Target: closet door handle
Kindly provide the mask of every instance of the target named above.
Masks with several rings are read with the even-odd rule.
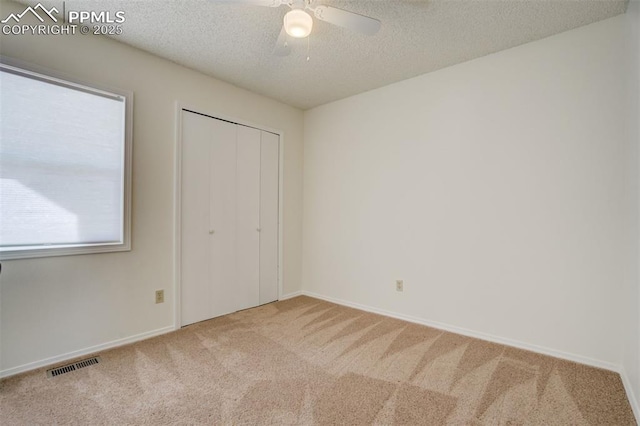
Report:
[[[209,229],[209,234],[214,234],[215,232],[215,230],[211,229],[210,231]]]
[[[261,232],[261,228],[256,228],[257,232]]]

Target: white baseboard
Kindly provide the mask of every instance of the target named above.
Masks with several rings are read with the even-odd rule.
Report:
[[[639,401],[635,394],[625,370],[622,368],[619,372],[630,403],[636,419],[640,425],[640,406]]]
[[[290,293],[283,295],[279,298],[279,301],[283,301],[289,299],[299,296],[303,295],[303,292],[301,291],[298,291]]]
[[[170,332],[175,330],[173,326],[166,327],[124,338],[82,349],[74,351],[64,354],[25,364],[0,371],[0,378],[7,377],[46,366],[56,364],[68,360],[121,346],[131,343],[143,340]]]
[[[620,373],[621,369],[619,365],[574,354],[564,352],[540,346],[497,336],[481,332],[426,319],[402,314],[335,298],[303,290],[302,294],[341,305],[406,321],[419,324],[462,335],[509,346],[579,363]]]

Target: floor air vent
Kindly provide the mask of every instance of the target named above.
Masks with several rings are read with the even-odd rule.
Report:
[[[67,373],[73,371],[96,364],[100,363],[100,357],[94,357],[86,359],[77,362],[59,367],[53,369],[47,370],[47,377],[53,377]]]

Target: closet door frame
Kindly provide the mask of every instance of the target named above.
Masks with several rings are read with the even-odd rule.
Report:
[[[174,180],[174,251],[173,255],[174,271],[173,314],[174,330],[182,328],[181,319],[181,292],[182,288],[181,279],[182,270],[181,265],[182,238],[181,234],[182,208],[181,188],[182,180],[182,116],[183,110],[212,118],[250,127],[278,135],[279,139],[278,182],[278,284],[278,300],[282,297],[283,277],[283,194],[284,184],[283,180],[284,152],[284,132],[267,126],[224,114],[202,107],[177,101],[175,108],[175,147]]]

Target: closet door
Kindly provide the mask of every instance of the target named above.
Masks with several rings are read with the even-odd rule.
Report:
[[[233,291],[236,283],[236,125],[183,110],[182,133],[181,226],[182,243],[181,248],[181,324],[186,325],[236,311],[239,306]]]
[[[236,234],[236,250],[237,254],[236,269],[236,285],[233,291],[236,297],[238,310],[259,305],[260,253],[260,150],[261,131],[253,128],[237,125],[237,140],[236,185],[237,189]]]
[[[211,133],[212,120],[199,115],[183,111],[182,116],[183,131],[182,136],[181,222],[181,324],[186,325],[210,318],[212,296],[209,265],[210,255],[209,226],[209,185]]]
[[[237,257],[243,253],[238,251],[236,245],[237,210],[236,169],[237,154],[236,149],[237,125],[223,121],[209,118],[211,124],[209,165],[210,169],[208,202],[209,222],[209,255],[208,262],[210,266],[209,284],[211,295],[210,303],[211,309],[209,318],[227,314],[238,310],[238,302],[235,296],[237,283],[236,270]],[[204,185],[206,182],[200,182],[195,185]]]
[[[186,325],[278,300],[278,259],[279,137],[271,133],[194,113],[182,111],[181,212],[181,325]]]
[[[279,136],[268,132],[261,131],[260,204],[260,263],[259,267],[260,275],[260,284],[259,305],[275,301],[278,297],[278,214],[279,184],[278,180],[279,170]]]

